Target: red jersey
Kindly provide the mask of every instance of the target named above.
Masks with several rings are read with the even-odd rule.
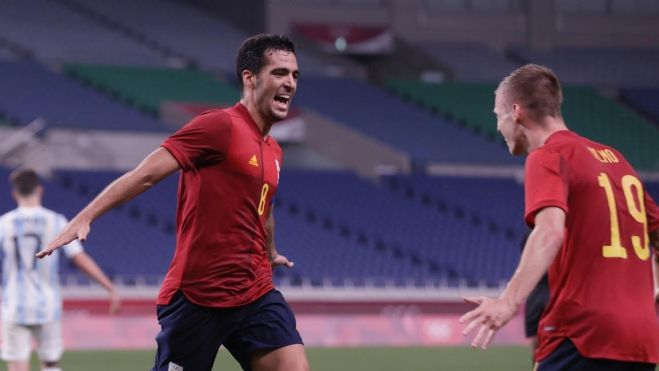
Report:
[[[652,259],[648,239],[648,231],[659,229],[659,212],[655,203],[645,191],[635,171],[619,152],[611,148],[589,140],[569,131],[559,131],[550,136],[544,145],[529,155],[525,167],[526,222],[532,227],[537,213],[545,207],[559,207],[566,212],[566,228],[563,246],[549,269],[550,300],[539,323],[538,334],[539,344],[535,357],[539,361],[545,358],[567,337],[574,343],[581,355],[586,357],[650,363],[659,363],[659,323],[655,311],[653,290]]]
[[[167,304],[178,289],[182,290],[191,302],[208,307],[234,307],[250,303],[273,288],[271,266],[266,250],[267,233],[266,223],[278,182],[283,150],[271,136],[264,137],[244,106],[239,103],[231,108],[206,112],[198,116],[163,142],[162,146],[170,152],[181,167],[178,194],[177,217],[177,240],[175,253],[157,299],[157,304]]]

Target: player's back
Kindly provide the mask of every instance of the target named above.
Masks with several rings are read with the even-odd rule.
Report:
[[[36,324],[45,323],[59,318],[61,311],[61,297],[59,285],[58,262],[58,250],[54,251],[51,257],[41,260],[35,257],[36,252],[40,251],[44,245],[55,238],[57,234],[66,223],[65,217],[43,207],[19,207],[0,217],[0,242],[2,254],[2,321],[25,324]]]
[[[567,202],[566,236],[564,245],[549,271],[551,294],[550,304],[539,329],[549,338],[555,335],[570,337],[582,354],[589,357],[651,362],[659,362],[659,325],[656,318],[653,293],[653,283],[647,225],[657,225],[655,206],[645,192],[636,172],[617,150],[569,132],[563,132],[540,149],[554,154],[565,183]]]

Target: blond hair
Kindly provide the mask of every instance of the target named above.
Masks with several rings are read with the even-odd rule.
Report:
[[[550,69],[546,67],[534,64],[528,64],[517,69],[502,80],[495,92],[501,95],[505,102],[513,104],[519,104],[527,110],[532,119],[539,120],[547,116],[558,118],[562,118],[561,107],[563,97],[561,85],[559,80],[555,73]]]

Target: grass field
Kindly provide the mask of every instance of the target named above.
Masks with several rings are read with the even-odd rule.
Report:
[[[434,348],[306,348],[312,371],[444,371],[531,371],[530,351],[525,347],[495,347],[486,351],[476,350],[466,347],[438,347]],[[154,355],[153,351],[73,351],[65,353],[62,363],[64,371],[128,371],[149,370],[152,365]],[[240,368],[224,348],[219,354],[213,370],[230,371],[240,371]],[[31,370],[39,370],[35,359]],[[2,370],[6,370],[3,364]]]

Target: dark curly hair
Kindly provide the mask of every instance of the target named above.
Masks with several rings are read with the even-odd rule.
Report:
[[[278,50],[290,52],[295,54],[295,46],[293,41],[285,35],[257,34],[245,40],[239,50],[236,62],[236,75],[242,86],[242,71],[248,70],[257,75],[265,64],[265,55],[267,51],[273,51]]]

